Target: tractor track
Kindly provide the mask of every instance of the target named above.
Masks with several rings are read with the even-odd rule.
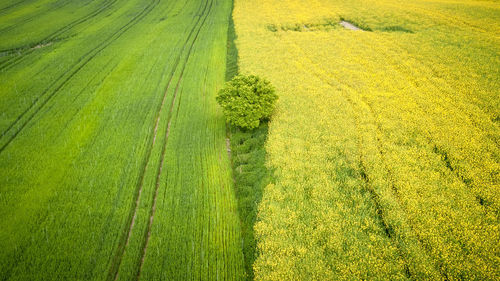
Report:
[[[396,238],[397,234],[395,229],[392,224],[388,222],[378,193],[374,190],[366,171],[364,163],[362,159],[362,154],[359,158],[360,175],[365,185],[365,188],[369,193],[375,206],[376,215],[386,235],[397,248],[398,256],[402,259],[403,263],[404,273],[407,278],[413,279],[415,274],[410,271],[410,263],[404,253],[405,251]],[[398,190],[393,179],[393,174],[391,170],[386,164],[386,158],[382,146],[382,142],[379,135],[382,135],[380,125],[377,121],[372,106],[362,99],[360,103],[367,106],[372,124],[376,126],[376,150],[382,160],[383,168],[389,176],[389,182],[392,194],[400,206],[403,206]],[[407,218],[409,222],[408,225],[415,236],[420,246],[425,252],[428,257],[432,257],[432,253],[429,245],[425,242],[421,236],[414,228],[409,218]],[[443,280],[449,280],[447,273],[444,269],[444,264],[440,261],[433,260],[431,263]],[[314,75],[332,88],[337,88],[328,77],[314,70]],[[359,107],[351,98],[350,96],[344,93],[343,95],[354,111]],[[356,115],[354,119],[358,131],[360,122]],[[295,44],[297,49],[304,54],[306,53],[301,47]],[[358,143],[359,151],[362,151],[361,146],[361,140],[358,138]],[[329,75],[327,70],[322,68],[316,67]],[[355,91],[349,84],[343,84],[352,90]],[[406,214],[406,211],[402,211]],[[297,62],[301,64],[298,60]]]
[[[83,95],[89,89],[91,84],[96,82],[95,81],[97,77],[98,79],[98,83],[95,84],[101,85],[111,74],[116,68],[118,64],[116,62],[112,67],[103,74],[104,73],[99,73],[95,75],[91,80],[90,78],[87,84],[86,82],[86,86],[81,89],[73,98],[71,102],[71,103],[75,103],[77,99]],[[83,106],[79,106],[72,115],[65,123],[61,128],[59,132],[56,136],[55,138],[57,138],[61,137],[64,131],[83,109],[85,104],[87,104],[89,100],[89,98],[87,98]]]
[[[17,6],[25,2],[31,1],[29,0],[22,0],[20,1],[5,7],[1,8],[0,9],[0,14],[4,13],[7,10],[15,7],[16,6]]]
[[[156,209],[157,198],[160,185],[160,179],[162,174],[168,140],[170,132],[172,118],[174,106],[176,102],[177,96],[179,99],[178,106],[176,110],[178,114],[181,99],[182,95],[177,93],[179,93],[179,88],[183,78],[185,70],[193,48],[204,25],[211,11],[213,5],[213,1],[211,1],[207,11],[203,13],[205,16],[199,27],[193,40],[190,46],[184,63],[175,89],[174,96],[170,105],[169,112],[167,127],[164,143],[162,148],[161,159],[160,164],[158,168],[155,185],[155,189],[153,197],[153,203],[150,210],[150,214],[148,223],[147,232],[145,239],[143,243],[142,251],[142,255],[140,259],[139,270],[137,274],[137,280],[139,280],[142,270],[151,234],[152,225]]]
[[[15,48],[0,50],[1,54],[7,54],[21,53],[17,56],[15,56],[1,63],[0,64],[0,71],[5,71],[11,68],[24,59],[29,54],[36,50],[35,46],[43,45],[51,42],[60,41],[60,35],[76,26],[85,22],[92,19],[106,10],[112,6],[118,0],[113,0],[106,3],[91,13],[64,26],[60,28],[43,39],[35,43]]]
[[[0,29],[0,34],[5,33],[19,26],[30,22],[34,19],[40,16],[46,14],[70,4],[70,2],[64,2],[57,5],[53,5],[53,7],[51,7],[45,10],[35,12],[21,20],[9,26],[3,27],[5,28]]]
[[[103,50],[120,37],[127,31],[140,21],[147,15],[159,4],[160,0],[154,0],[138,14],[123,26],[95,48],[84,55],[73,67],[78,66],[65,78],[63,78],[68,72],[63,73],[56,81],[39,96],[35,100],[30,107],[23,112],[2,134],[0,137],[0,141],[4,142],[3,139],[6,135],[17,123],[22,122],[18,130],[11,135],[6,142],[3,143],[0,148],[0,155],[6,148],[47,103],[55,96],[64,85],[90,61]],[[36,106],[40,99],[44,97],[48,93],[51,86],[61,80],[63,79],[61,83],[46,97],[28,118],[23,122],[21,121],[26,114],[33,108]]]
[[[199,26],[201,20],[201,16],[199,16],[189,33],[174,63],[168,79],[167,85],[164,91],[162,101],[158,109],[154,119],[154,125],[152,133],[152,137],[147,149],[145,158],[144,158],[141,171],[137,185],[135,194],[134,202],[129,215],[127,226],[122,235],[121,241],[113,258],[107,280],[118,280],[119,269],[127,246],[128,246],[135,223],[138,208],[142,193],[146,172],[148,168],[153,148],[156,142],[157,132],[161,115],[167,96],[169,90],[175,74],[181,61],[182,56],[198,26],[199,27],[194,40],[190,43],[188,52],[183,62],[182,70],[174,94],[173,101],[170,107],[168,115],[170,119],[173,105],[175,101],[179,85],[188,59],[195,41],[201,29],[201,25]],[[204,14],[208,5],[206,1],[204,8],[201,4],[196,14],[203,8],[202,15]],[[166,138],[163,146],[164,148],[166,145]],[[168,135],[169,128],[167,128],[167,137]],[[168,124],[171,124],[169,119]],[[156,189],[155,194],[158,193]]]

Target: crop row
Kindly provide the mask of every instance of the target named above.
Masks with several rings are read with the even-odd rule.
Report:
[[[458,3],[452,13],[448,1],[429,2],[417,1],[403,7],[394,1],[318,1],[305,5],[299,1],[282,2],[263,0],[251,3],[236,0],[234,13],[241,72],[258,74],[268,78],[277,86],[280,97],[277,110],[269,129],[268,164],[274,172],[275,182],[264,189],[255,229],[259,256],[253,265],[257,280],[406,279],[498,279],[499,199],[498,94],[498,39],[492,26],[498,8],[484,2]],[[371,31],[350,31],[332,23],[341,19],[350,21]],[[301,28],[277,28],[270,30],[269,26],[281,27],[296,26]],[[309,28],[328,23],[328,28]]]
[[[239,227],[232,188],[229,162],[225,153],[225,124],[214,102],[215,92],[224,80],[226,41],[230,1],[188,1],[184,3],[168,1],[93,1],[83,2],[47,0],[43,2],[26,1],[10,7],[0,3],[4,16],[0,17],[1,26],[10,28],[0,35],[2,50],[0,78],[0,143],[0,212],[2,219],[0,226],[0,276],[6,280],[80,280],[151,279],[164,278],[207,279],[217,276],[227,279],[240,279],[243,273],[243,259],[239,242]]]

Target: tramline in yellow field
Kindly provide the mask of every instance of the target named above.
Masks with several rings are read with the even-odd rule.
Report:
[[[307,280],[500,280],[500,5],[498,0],[310,0],[186,0],[0,0],[0,280]],[[270,122],[255,119],[245,125],[261,125],[253,131],[226,125],[215,95],[237,71],[271,81],[280,99]],[[261,106],[256,95],[272,92],[273,86],[251,86],[243,79],[236,83],[245,89],[243,96],[254,98],[232,103],[241,93],[235,85],[223,100],[239,111],[233,117],[240,119],[248,100],[255,115],[271,107],[274,96]]]
[[[277,112],[271,122],[267,147],[269,167],[273,169],[275,182],[264,189],[255,229],[259,256],[253,266],[257,280],[406,279],[459,279],[492,280],[500,278],[500,174],[500,95],[500,5],[495,1],[347,1],[326,0],[310,1],[236,0],[234,14],[240,70],[244,73],[256,73],[271,80],[280,95]],[[346,30],[338,24],[343,19],[366,31]]]

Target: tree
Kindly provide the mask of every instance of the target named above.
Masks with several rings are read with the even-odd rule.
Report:
[[[254,75],[244,76],[246,75],[237,75],[230,81],[226,83],[225,87],[220,90],[216,99],[222,108],[228,122],[241,128],[252,129],[258,127],[261,120],[269,119],[274,109],[275,103],[278,98],[272,85],[266,80]]]

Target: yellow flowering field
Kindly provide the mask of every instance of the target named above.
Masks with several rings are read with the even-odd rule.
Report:
[[[364,279],[387,280],[498,280],[500,276],[500,7],[499,1],[453,0],[377,0],[309,0],[235,0],[233,16],[235,24],[240,72],[257,74],[270,80],[276,87],[280,98],[270,125],[266,147],[268,167],[274,172],[273,183],[265,187],[255,226],[258,256],[253,266],[256,280],[343,280]],[[354,31],[341,27],[340,21],[348,21],[363,30]]]

